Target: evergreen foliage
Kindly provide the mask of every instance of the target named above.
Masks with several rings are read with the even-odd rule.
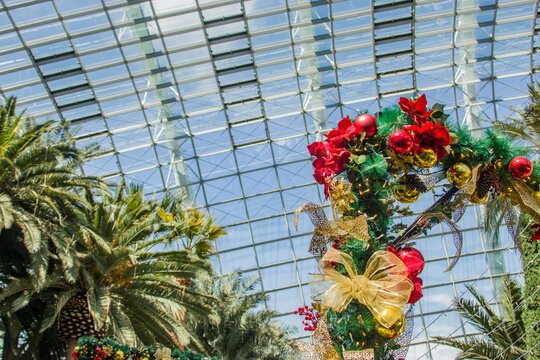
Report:
[[[221,360],[291,360],[300,359],[299,355],[293,351],[286,336],[288,332],[281,324],[273,319],[275,313],[269,309],[257,310],[268,297],[264,294],[255,292],[257,281],[253,279],[243,279],[241,275],[234,273],[220,278],[216,277],[210,277],[196,283],[195,288],[202,293],[219,300],[212,305],[218,317],[213,321],[206,321],[193,316],[188,316],[188,326],[199,341],[198,345],[202,351]]]
[[[510,280],[505,276],[502,298],[503,315],[499,316],[491,307],[485,297],[470,286],[467,287],[475,300],[460,298],[455,300],[457,311],[473,325],[482,335],[465,339],[440,337],[434,337],[435,342],[460,349],[461,353],[457,356],[455,360],[466,359],[490,360],[496,358],[502,360],[516,360],[525,358],[526,349],[524,335],[525,331],[523,307],[524,299],[521,288],[515,280]]]

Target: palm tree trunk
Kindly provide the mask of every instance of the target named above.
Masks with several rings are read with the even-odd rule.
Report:
[[[73,338],[72,339],[68,339],[67,341],[66,360],[72,360],[72,356],[71,355],[74,351],[74,350],[77,345],[78,344],[77,339]]]

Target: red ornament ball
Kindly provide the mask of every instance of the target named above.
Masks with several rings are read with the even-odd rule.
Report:
[[[532,174],[533,168],[531,161],[527,158],[522,156],[518,156],[510,161],[508,169],[512,176],[516,179],[523,179],[528,177]]]
[[[397,130],[389,136],[388,141],[388,146],[394,153],[399,154],[405,154],[410,152],[413,146],[413,139],[412,135],[408,132],[404,130]]]
[[[398,256],[406,265],[409,272],[408,276],[417,276],[423,271],[424,267],[424,262],[425,264],[424,258],[420,251],[414,248],[410,247],[405,247],[398,251]]]
[[[353,125],[359,133],[360,132],[364,131],[366,133],[366,137],[370,137],[374,136],[377,132],[376,119],[375,117],[369,114],[363,114],[359,116],[358,116],[354,122]]]

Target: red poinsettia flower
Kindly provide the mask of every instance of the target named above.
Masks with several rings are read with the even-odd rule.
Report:
[[[422,288],[423,282],[421,278],[414,276],[409,276],[409,278],[413,283],[414,287],[412,292],[411,293],[409,298],[408,303],[413,304],[417,302],[423,296],[422,292]]]
[[[330,143],[324,144],[321,142],[314,142],[307,147],[311,155],[316,157],[313,163],[315,169],[313,175],[316,181],[320,184],[324,184],[324,193],[327,199],[330,185],[330,178],[332,175],[336,175],[343,171],[345,162],[348,162],[351,153],[342,148],[336,148]]]
[[[399,105],[403,111],[409,115],[415,122],[416,125],[421,126],[427,122],[427,118],[431,115],[433,111],[426,112],[427,108],[427,101],[424,93],[415,101],[413,101],[403,97],[401,97],[399,101]]]
[[[338,128],[330,131],[329,133],[324,135],[327,139],[326,140],[327,143],[332,145],[335,148],[344,148],[347,142],[360,135],[358,131],[353,125],[348,115],[338,123]]]
[[[348,162],[351,153],[342,148],[334,148],[331,144],[327,144],[328,156],[326,161],[325,166],[329,169],[336,175],[343,171],[344,167],[344,164]]]
[[[326,149],[323,142],[313,142],[313,143],[307,146],[310,155],[317,157],[317,158],[322,157],[326,157]]]
[[[412,132],[414,144],[412,152],[417,153],[425,149],[432,149],[437,155],[438,160],[442,159],[448,152],[448,147],[451,143],[449,132],[447,128],[443,126],[441,126],[439,122],[435,123],[428,121],[421,126],[415,125],[405,125],[402,129]]]
[[[536,224],[531,226],[532,229],[535,229],[535,232],[531,238],[530,241],[535,241],[540,240],[540,224]]]

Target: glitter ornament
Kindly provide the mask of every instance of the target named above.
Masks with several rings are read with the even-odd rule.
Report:
[[[468,198],[469,202],[476,205],[484,203],[487,199],[489,194],[489,192],[485,192],[484,196],[482,197],[480,197],[478,190],[475,190]]]
[[[446,173],[448,179],[451,184],[459,188],[463,187],[471,180],[472,176],[472,171],[470,167],[464,163],[458,162],[449,168]]]
[[[428,169],[434,166],[437,162],[437,156],[435,152],[431,149],[425,149],[418,152],[420,153],[415,154],[414,163],[416,166],[424,169]]]
[[[404,130],[397,130],[389,136],[388,141],[388,145],[391,151],[396,154],[400,154],[402,155],[410,152],[412,148],[414,143],[412,135],[408,132]]]
[[[419,190],[414,189],[410,189],[405,186],[399,186],[395,188],[394,189],[394,193],[395,199],[401,203],[405,204],[409,204],[414,202],[419,198],[420,194]]]
[[[368,138],[373,136],[377,133],[376,118],[373,116],[369,114],[363,114],[359,116],[358,116],[354,122],[353,125],[356,129],[359,133],[360,132],[364,131],[366,135]]]
[[[388,328],[385,327],[377,321],[375,319],[374,326],[374,332],[380,336],[387,339],[392,339],[396,338],[402,334],[405,329],[406,323],[406,319],[402,313],[398,319],[393,325]],[[384,307],[383,311],[390,312],[401,312],[401,310],[397,308],[389,306],[385,308]]]
[[[527,158],[522,156],[518,156],[511,160],[509,164],[508,169],[511,175],[516,179],[524,179],[528,177],[532,174],[533,168],[531,161]]]

